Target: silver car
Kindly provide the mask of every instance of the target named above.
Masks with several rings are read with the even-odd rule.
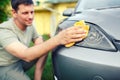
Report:
[[[87,38],[86,38],[82,41],[78,42],[73,46],[69,48],[64,47],[64,45],[59,46],[55,49],[53,51],[52,60],[53,58],[54,75],[56,80],[120,80],[120,0],[82,0],[78,1],[77,5],[74,10],[75,11],[71,11],[70,9],[63,13],[67,16],[69,17],[67,18],[60,23],[56,32],[56,34],[60,31],[71,26],[76,22],[80,20],[85,20],[85,23],[89,25],[90,27],[90,29]]]

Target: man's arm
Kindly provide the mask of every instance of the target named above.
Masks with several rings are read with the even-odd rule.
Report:
[[[4,48],[6,49],[6,50],[13,55],[28,62],[29,62],[34,59],[38,58],[46,54],[47,54],[47,52],[53,49],[59,45],[62,45],[67,44],[71,42],[74,42],[82,40],[82,37],[85,36],[85,33],[82,28],[74,27],[70,27],[72,28],[69,28],[60,32],[59,34],[53,37],[46,41],[41,44],[39,44],[29,48],[22,44],[23,43],[17,42],[12,43]]]

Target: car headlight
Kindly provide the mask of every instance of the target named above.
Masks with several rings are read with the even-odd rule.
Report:
[[[112,40],[108,34],[102,29],[98,26],[94,24],[90,23],[87,23],[90,27],[89,33],[87,37],[82,41],[75,44],[77,46],[79,46],[84,47],[97,49],[109,51],[116,51],[116,49],[112,41]]]
[[[88,35],[85,39],[81,41],[76,43],[75,46],[89,48],[102,50],[109,51],[117,51],[116,47],[115,46],[111,37],[112,36],[110,36],[101,28],[97,25],[89,22],[86,22],[86,25],[87,23],[90,27],[90,29]],[[77,21],[64,21],[64,23],[60,24],[56,32],[56,34],[63,29],[68,28],[70,26],[75,25],[73,24]]]

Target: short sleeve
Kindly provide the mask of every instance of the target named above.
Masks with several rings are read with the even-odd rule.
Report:
[[[18,43],[18,41],[17,37],[14,32],[8,29],[0,29],[0,45],[3,47],[5,47],[10,44],[17,41]]]

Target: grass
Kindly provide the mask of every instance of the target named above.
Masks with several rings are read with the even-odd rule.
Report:
[[[46,63],[44,67],[43,75],[42,76],[42,80],[55,80],[53,78],[53,74],[52,63],[51,56],[51,52],[48,53],[48,59],[47,57]],[[30,80],[34,80],[34,74],[35,66],[34,66],[29,70],[27,72],[28,76],[32,79]],[[49,36],[47,35],[43,35],[44,40],[50,39],[49,38]],[[33,45],[32,43],[31,45]]]

